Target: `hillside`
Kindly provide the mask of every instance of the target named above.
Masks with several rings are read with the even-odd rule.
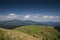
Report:
[[[25,33],[12,30],[11,30],[0,28],[0,40],[42,40],[38,38],[36,38]]]
[[[28,34],[34,37],[39,38],[44,38],[41,40],[60,40],[60,31],[56,30],[54,27],[50,26],[46,26],[34,25],[29,25],[31,26],[27,25],[29,26],[24,26],[16,28],[14,30],[23,32]]]
[[[14,29],[6,29],[0,28],[0,40],[60,40],[60,31],[56,30],[55,28],[51,26],[47,26],[35,25],[29,25],[27,26],[21,26]]]

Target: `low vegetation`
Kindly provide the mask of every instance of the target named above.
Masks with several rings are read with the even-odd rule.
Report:
[[[54,27],[50,26],[45,26],[35,25],[32,25],[28,26],[24,26],[16,28],[14,30],[23,32],[28,34],[34,37],[38,38],[42,38],[42,40],[59,40],[60,38],[60,32],[55,29]]]
[[[47,26],[35,25],[30,25],[26,26],[18,27],[14,29],[9,29],[11,30],[7,29],[0,28],[0,40],[60,40],[60,31],[56,30],[55,28],[51,26]]]
[[[0,29],[0,40],[11,40],[10,36],[7,35],[6,32]]]
[[[36,38],[25,33],[12,30],[4,29],[0,28],[0,40],[42,40],[38,38]]]

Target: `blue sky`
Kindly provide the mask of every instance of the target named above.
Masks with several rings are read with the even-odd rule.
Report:
[[[58,0],[0,0],[0,20],[2,20],[7,19],[5,20],[9,19],[7,20],[13,19],[17,19],[15,18],[22,20],[31,20],[41,22],[49,21],[60,22],[60,1]],[[10,18],[5,18],[8,17]],[[11,17],[12,15],[12,19]]]

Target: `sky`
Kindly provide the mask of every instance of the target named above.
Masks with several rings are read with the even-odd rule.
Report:
[[[30,20],[40,22],[60,22],[60,0],[0,0],[0,20],[9,20],[13,19],[26,20]]]

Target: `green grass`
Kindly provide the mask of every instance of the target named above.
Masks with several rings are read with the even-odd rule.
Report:
[[[23,32],[33,36],[39,38],[43,38],[43,40],[59,40],[60,38],[57,37],[58,34],[60,37],[60,32],[55,29],[53,28],[55,27],[50,26],[46,26],[34,25],[30,25],[28,26],[24,26],[16,28],[14,30]]]

